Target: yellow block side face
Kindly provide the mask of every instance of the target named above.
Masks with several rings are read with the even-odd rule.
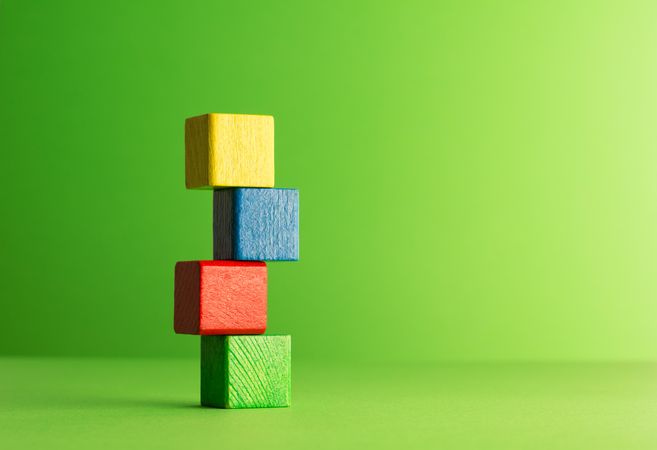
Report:
[[[185,122],[185,163],[186,187],[190,189],[204,187],[209,185],[208,169],[209,151],[208,116],[206,115],[187,119]]]
[[[234,186],[257,187],[274,187],[274,121],[272,116],[223,114],[209,114],[192,118],[186,120],[186,187],[191,188],[205,188]]]

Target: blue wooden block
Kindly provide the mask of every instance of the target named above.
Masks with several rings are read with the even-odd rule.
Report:
[[[288,261],[299,260],[299,192],[295,189],[253,188],[229,188],[214,190],[213,238],[214,244],[213,259]]]

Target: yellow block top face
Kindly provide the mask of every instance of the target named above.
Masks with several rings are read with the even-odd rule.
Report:
[[[217,114],[213,113],[186,119],[185,127],[186,167],[186,187],[190,189],[239,186],[246,187],[274,187],[274,121],[273,116],[232,114]]]

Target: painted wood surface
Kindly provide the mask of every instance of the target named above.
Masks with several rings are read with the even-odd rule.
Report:
[[[186,119],[185,125],[185,145],[186,187],[190,189],[199,189],[226,186],[274,187],[274,121],[273,116],[233,114],[217,114],[213,113]]]
[[[291,402],[291,336],[201,336],[201,404],[205,406],[224,408],[242,408],[287,407]]]
[[[230,188],[214,190],[213,215],[213,259],[219,259],[281,261],[294,261],[299,259],[299,192],[295,189]]]
[[[264,262],[227,261],[188,261],[176,263],[175,272],[174,303],[174,329],[176,333],[208,335],[249,334],[260,334],[265,332],[267,321],[267,269]]]

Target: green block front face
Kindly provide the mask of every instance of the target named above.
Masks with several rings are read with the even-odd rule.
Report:
[[[201,405],[206,406],[224,408],[257,408],[290,406],[291,376],[291,336],[248,335],[234,336],[207,335],[201,337]]]

